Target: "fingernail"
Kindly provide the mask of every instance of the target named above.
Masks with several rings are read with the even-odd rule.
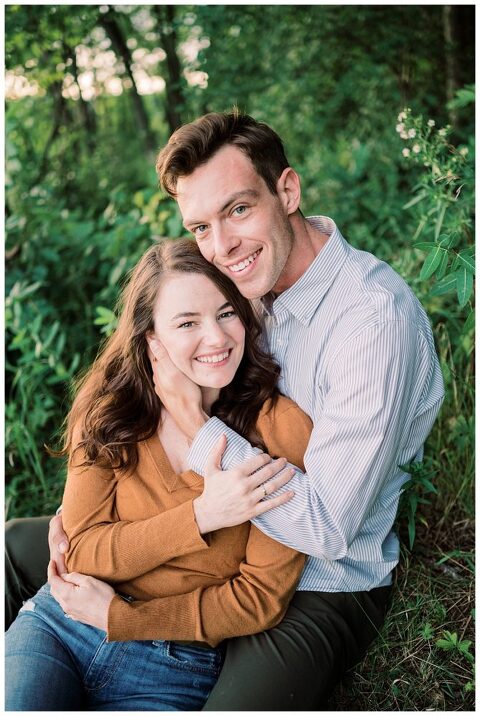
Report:
[[[67,542],[63,541],[58,545],[58,548],[61,553],[67,552],[68,545]]]

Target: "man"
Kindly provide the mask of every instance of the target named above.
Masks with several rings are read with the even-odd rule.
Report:
[[[321,707],[340,675],[361,658],[382,623],[390,590],[392,570],[398,562],[399,546],[392,527],[406,474],[398,467],[422,456],[422,448],[443,399],[443,385],[428,318],[407,285],[392,269],[369,254],[350,248],[331,219],[324,217],[305,218],[300,210],[300,179],[287,161],[280,138],[267,126],[237,112],[221,114],[212,113],[176,131],[158,157],[157,168],[162,186],[177,200],[186,229],[192,233],[205,257],[233,280],[244,296],[256,300],[265,325],[265,340],[282,368],[280,388],[312,418],[314,427],[304,461],[307,473],[296,472],[290,481],[271,495],[267,481],[260,499],[242,466],[256,451],[216,417],[209,419],[202,413],[199,390],[174,368],[161,345],[155,347],[154,377],[157,391],[191,443],[189,466],[205,476],[205,489],[194,505],[197,526],[202,535],[250,519],[268,535],[309,555],[298,589],[281,625],[267,632],[230,641],[220,677],[205,710],[309,710]],[[52,554],[63,570],[58,544],[65,541],[59,517],[53,520],[50,537]],[[210,489],[221,480],[220,462],[233,478],[222,483],[222,489]],[[209,474],[206,465],[215,454],[218,469]]]

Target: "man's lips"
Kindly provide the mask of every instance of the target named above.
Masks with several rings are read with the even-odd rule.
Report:
[[[254,264],[262,249],[258,249],[244,259],[235,263],[225,266],[229,271],[235,275],[240,275],[246,273]]]

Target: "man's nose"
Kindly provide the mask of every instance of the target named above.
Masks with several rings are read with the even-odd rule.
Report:
[[[231,229],[222,224],[218,224],[214,229],[214,249],[216,257],[226,258],[240,245],[241,239],[233,233]]]

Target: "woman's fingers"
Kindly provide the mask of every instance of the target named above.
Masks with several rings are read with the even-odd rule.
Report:
[[[261,483],[256,489],[254,493],[257,500],[262,500],[268,497],[285,485],[291,480],[295,473],[295,469],[291,467],[288,467],[281,470],[275,477],[271,478],[266,481]]]
[[[254,508],[253,513],[253,518],[268,511],[289,501],[293,498],[295,493],[292,491],[287,491],[273,498],[268,499],[259,501]]]
[[[206,475],[210,475],[211,473],[222,469],[221,464],[222,458],[227,446],[227,438],[225,434],[222,434],[211,450],[208,456],[205,466],[205,471]]]

